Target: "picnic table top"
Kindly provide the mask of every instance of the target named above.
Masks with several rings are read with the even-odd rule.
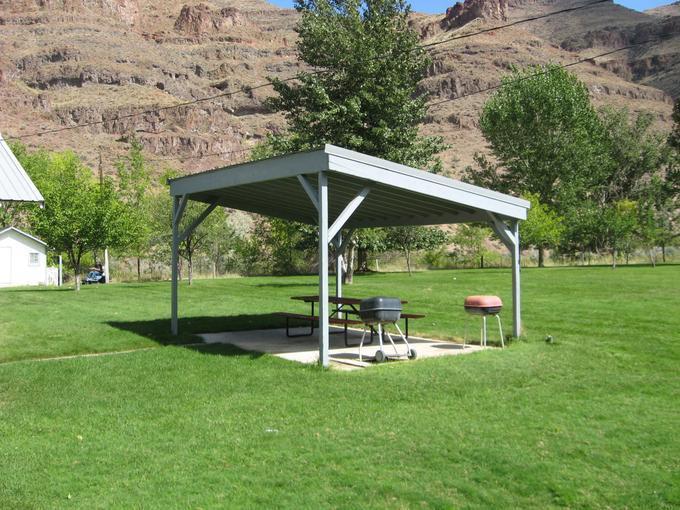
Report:
[[[358,298],[329,296],[329,302],[334,304],[347,305],[359,305],[363,299]],[[319,302],[319,295],[309,295],[305,296],[294,296],[290,299],[303,301],[308,303],[315,302]],[[402,299],[401,304],[406,304],[409,302]]]

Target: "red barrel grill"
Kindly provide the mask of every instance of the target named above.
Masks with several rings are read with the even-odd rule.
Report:
[[[480,346],[487,346],[487,317],[492,316],[496,317],[498,324],[500,336],[501,346],[504,347],[504,342],[501,322],[499,314],[503,306],[501,299],[497,296],[481,295],[467,296],[464,302],[465,311],[471,315],[482,316],[482,324]],[[466,322],[463,347],[465,347],[467,335],[467,320]]]

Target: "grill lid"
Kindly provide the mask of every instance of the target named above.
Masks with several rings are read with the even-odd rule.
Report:
[[[402,311],[402,306],[400,298],[382,297],[373,297],[362,300],[360,304],[360,311],[362,312],[391,310],[392,311]]]

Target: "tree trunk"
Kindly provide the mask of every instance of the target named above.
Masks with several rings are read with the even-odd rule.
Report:
[[[354,262],[356,247],[355,243],[351,242],[350,241],[348,249],[348,254],[347,258],[346,269],[343,276],[344,284],[350,285],[353,284],[354,266]]]
[[[662,253],[662,262],[665,263],[666,263],[666,247],[665,243],[662,243],[661,247]]]
[[[656,257],[655,248],[651,248],[649,252],[650,260],[651,263],[654,268],[656,267]]]
[[[193,283],[193,266],[192,255],[190,254],[187,258],[187,264],[188,280],[190,287]]]
[[[138,281],[141,281],[141,258],[139,257],[137,257],[137,277]]]
[[[538,247],[538,267],[542,268],[545,267],[544,264],[544,248],[542,247]]]
[[[82,278],[81,277],[81,273],[79,269],[78,269],[75,274],[75,289],[76,291],[80,291],[81,289],[81,282]]]
[[[368,272],[368,250],[360,248],[356,251],[358,251],[358,272]]]
[[[480,269],[484,269],[484,253],[480,254]]]
[[[408,272],[409,276],[412,276],[411,263],[411,253],[409,249],[405,250],[406,260]]]
[[[212,262],[212,278],[215,279],[216,279],[217,271],[216,267],[217,265],[214,259]]]
[[[616,264],[617,250],[614,248],[612,251],[612,269],[616,269]]]

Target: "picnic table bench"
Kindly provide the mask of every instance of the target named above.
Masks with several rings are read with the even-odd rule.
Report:
[[[305,296],[294,296],[290,299],[311,303],[311,312],[309,315],[297,313],[285,312],[278,312],[273,315],[283,317],[286,319],[286,335],[290,338],[313,335],[315,326],[319,319],[314,310],[315,304],[319,302],[319,295],[309,295]],[[348,326],[355,325],[364,325],[363,321],[358,319],[349,319],[350,315],[359,316],[359,311],[358,307],[362,300],[357,298],[329,296],[329,302],[337,306],[329,318],[329,323],[333,325],[343,326],[344,340],[346,346],[351,347],[359,345],[348,343]],[[290,333],[290,323],[291,319],[310,323],[310,333],[294,334]],[[414,320],[424,318],[425,314],[407,313],[402,313],[401,317],[405,322],[405,337],[409,338],[409,319]],[[369,344],[373,343],[373,337],[375,332],[371,326],[371,338]],[[401,300],[401,304],[407,304],[408,301]],[[345,314],[345,318],[340,317],[340,314]]]

